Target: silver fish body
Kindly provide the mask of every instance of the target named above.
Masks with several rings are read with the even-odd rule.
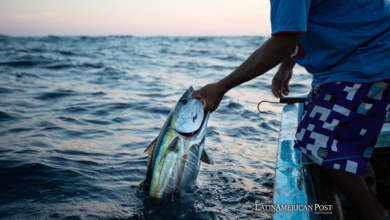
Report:
[[[145,181],[141,184],[152,198],[161,198],[174,192],[180,189],[189,189],[196,181],[202,160],[207,163],[213,164],[213,162],[204,149],[207,124],[209,117],[209,111],[204,115],[203,102],[199,99],[190,99],[193,89],[191,86],[183,95],[172,109],[165,122],[158,137],[151,143],[145,151],[149,153],[147,173]]]

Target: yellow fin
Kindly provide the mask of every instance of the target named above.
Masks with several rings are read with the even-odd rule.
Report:
[[[213,160],[208,154],[204,148],[200,159],[201,161],[206,163],[209,164],[214,165],[214,161]]]

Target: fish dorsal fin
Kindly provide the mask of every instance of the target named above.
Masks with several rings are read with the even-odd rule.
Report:
[[[205,149],[204,148],[200,159],[200,160],[205,163],[209,164],[214,165],[214,161],[213,160],[209,155]]]
[[[155,144],[158,138],[158,135],[148,146],[145,150],[144,153],[146,152],[150,152],[149,151],[154,149]]]
[[[151,157],[155,146],[158,138],[158,135],[149,145],[145,150],[146,151],[143,151],[148,153],[148,157],[147,166],[149,165],[150,159]]]

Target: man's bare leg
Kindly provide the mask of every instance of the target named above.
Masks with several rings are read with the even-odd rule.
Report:
[[[352,204],[358,211],[361,219],[374,220],[378,220],[387,219],[389,214],[387,211],[370,190],[363,177],[358,175],[322,166],[321,165],[322,172],[326,174],[330,179],[344,194]]]

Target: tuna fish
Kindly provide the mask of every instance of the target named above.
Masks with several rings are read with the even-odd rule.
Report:
[[[182,96],[173,108],[167,118],[159,134],[145,150],[148,154],[147,170],[146,179],[141,183],[140,187],[144,188],[152,198],[163,198],[181,189],[183,190],[190,189],[195,183],[200,169],[201,161],[210,164],[215,164],[204,148],[207,124],[210,113],[205,113],[203,109],[203,103],[201,99],[189,99],[193,91],[192,85]]]

